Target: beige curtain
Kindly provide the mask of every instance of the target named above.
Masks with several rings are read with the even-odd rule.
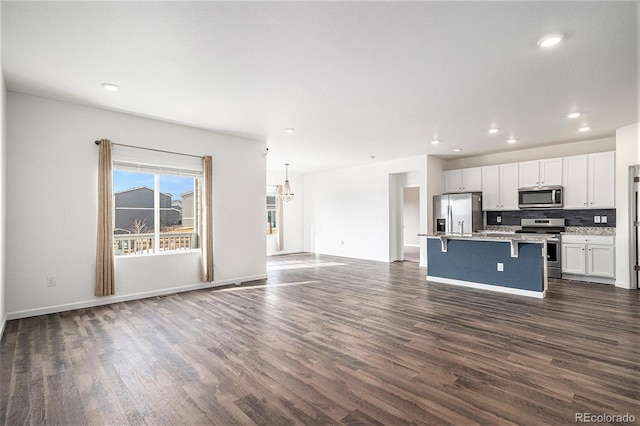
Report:
[[[96,269],[95,292],[95,296],[115,295],[115,268],[113,234],[113,200],[112,177],[112,142],[106,139],[95,142],[99,144],[98,179],[98,207],[97,230]]]
[[[203,167],[201,209],[201,281],[206,282],[212,282],[214,279],[213,238],[213,183],[212,156],[205,156],[203,159]]]
[[[277,185],[276,190],[277,194],[276,199],[276,211],[277,223],[276,227],[277,231],[276,238],[276,250],[280,251],[284,250],[284,240],[283,217],[283,202],[282,197],[283,189],[282,185]]]

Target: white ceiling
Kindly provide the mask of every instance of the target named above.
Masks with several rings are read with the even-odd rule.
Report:
[[[41,2],[2,2],[2,63],[7,86],[10,90],[118,110],[267,141],[269,168],[281,169],[284,162],[291,163],[290,171],[300,173],[423,154],[451,158],[615,135],[616,128],[638,121],[638,3],[634,2],[224,2]],[[543,34],[556,31],[566,34],[566,41],[552,49],[542,50],[535,44]],[[110,93],[99,87],[101,82],[116,82],[123,90]],[[565,117],[574,108],[585,114],[573,121]],[[583,122],[593,128],[587,135],[576,131]],[[493,124],[503,130],[492,136],[486,131]],[[510,135],[519,139],[515,146],[504,143]],[[428,143],[435,135],[443,141],[437,147]],[[290,127],[297,129],[292,135],[283,131]]]

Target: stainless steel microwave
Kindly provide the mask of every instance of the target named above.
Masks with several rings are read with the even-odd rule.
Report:
[[[563,186],[549,186],[547,187],[521,188],[519,190],[519,207],[522,209],[563,208]]]

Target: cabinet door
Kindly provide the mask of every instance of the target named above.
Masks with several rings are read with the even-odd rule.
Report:
[[[562,272],[566,273],[584,275],[586,274],[585,259],[585,244],[568,244],[562,243]]]
[[[483,210],[500,210],[499,192],[500,184],[499,186],[500,179],[499,166],[482,167],[482,190],[483,196],[482,200]]]
[[[540,186],[553,186],[562,185],[563,183],[562,177],[563,177],[563,158],[556,158],[552,159],[540,160]]]
[[[603,152],[589,155],[589,177],[588,181],[589,193],[589,208],[615,208],[615,152]]]
[[[461,170],[449,170],[443,172],[443,193],[460,192],[462,191]]]
[[[614,267],[614,247],[606,245],[587,245],[587,274],[590,275],[613,278],[615,276]]]
[[[478,192],[482,191],[482,180],[481,167],[472,168],[463,169],[461,170],[462,192]]]
[[[528,162],[523,162],[519,163],[519,188],[527,188],[536,187],[540,185],[539,172],[539,161],[530,161]]]
[[[563,183],[564,189],[563,193],[564,203],[564,208],[569,209],[583,209],[588,207],[587,198],[587,155],[564,157],[563,176]]]
[[[518,204],[518,163],[511,164],[500,165],[500,210],[519,210]]]

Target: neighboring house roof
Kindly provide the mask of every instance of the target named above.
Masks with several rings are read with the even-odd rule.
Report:
[[[191,195],[195,192],[192,190],[190,191],[185,192],[179,195],[183,198],[188,195]]]
[[[139,187],[135,187],[120,191],[114,192],[114,195],[122,194],[123,193],[141,190],[147,190],[153,192],[153,189],[149,188],[145,186],[141,186]],[[164,195],[170,198],[172,198],[172,194],[168,193],[160,192],[160,194]]]

